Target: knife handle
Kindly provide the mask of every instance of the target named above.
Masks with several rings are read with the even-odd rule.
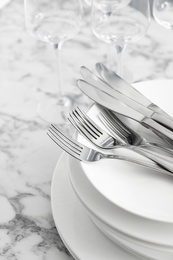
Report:
[[[157,112],[156,113],[161,115],[165,117],[171,119],[169,120],[173,120],[173,119],[170,115],[155,104],[153,103],[151,103],[147,108],[151,109],[153,112]]]
[[[173,146],[173,131],[170,130],[162,125],[151,118],[145,117],[140,123],[145,127],[150,129],[156,134],[170,144],[172,144]]]
[[[173,119],[166,117],[165,116],[160,114],[156,112],[152,114],[151,118],[168,129],[172,131],[173,131]]]

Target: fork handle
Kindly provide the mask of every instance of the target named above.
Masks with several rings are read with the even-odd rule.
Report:
[[[149,161],[149,162],[134,158],[126,156],[119,155],[115,154],[102,154],[101,157],[107,159],[114,159],[123,160],[132,163],[142,166],[151,170],[157,171],[163,173],[167,175],[169,175],[173,176],[173,172],[169,170],[164,167],[163,167],[158,163],[153,160]],[[144,152],[141,151],[141,153],[139,152],[137,152],[146,157]]]
[[[146,157],[156,163],[161,167],[173,173],[173,154],[171,150],[161,149],[160,147],[149,145],[143,145],[139,146],[129,146],[130,149]]]

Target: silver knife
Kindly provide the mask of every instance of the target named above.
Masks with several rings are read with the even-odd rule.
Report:
[[[173,143],[173,132],[158,123],[152,119],[148,117],[147,117],[126,105],[119,100],[111,96],[95,87],[94,87],[85,81],[83,80],[78,80],[77,83],[78,87],[80,88],[82,92],[92,99],[92,100],[101,105],[121,115],[123,115],[134,120],[138,122],[145,127],[150,129],[164,139],[165,139],[165,137],[169,139],[170,143]]]
[[[140,113],[145,116],[151,118],[172,131],[173,131],[173,118],[168,118],[154,111],[138,102],[137,102],[128,96],[123,94],[120,92],[116,90],[111,88],[103,81],[98,77],[91,71],[87,68],[83,66],[81,68],[81,73],[83,77],[88,83],[106,93],[114,98],[119,100],[128,106],[132,108]]]
[[[150,109],[153,110],[153,111],[163,115],[163,116],[167,117],[171,120],[173,120],[172,117],[155,104],[153,103],[145,96],[137,90],[131,85],[112,71],[107,69],[102,63],[97,63],[96,65],[96,69],[98,73],[102,78],[105,81],[109,84],[109,86],[115,89],[125,95],[137,102]]]

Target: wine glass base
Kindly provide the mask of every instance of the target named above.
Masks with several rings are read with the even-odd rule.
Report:
[[[61,96],[63,97],[59,97],[57,101],[56,99],[56,104],[61,107],[62,106],[64,108],[69,107],[71,105],[71,101],[70,98],[69,98],[65,96]]]
[[[72,102],[71,102],[70,98],[63,96],[62,97],[55,99],[57,98],[53,98],[49,100],[41,102],[38,104],[37,109],[38,114],[43,121],[50,123],[55,123],[59,124],[63,123],[66,119],[68,114],[71,107]]]

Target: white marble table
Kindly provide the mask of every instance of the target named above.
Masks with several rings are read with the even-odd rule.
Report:
[[[24,21],[23,6],[23,0],[14,0],[0,11],[0,260],[63,260],[72,259],[64,245],[55,227],[51,211],[50,196],[51,181],[54,169],[61,152],[46,135],[48,124],[37,115],[37,105],[40,100],[51,101],[47,93],[50,85],[55,83],[54,70],[54,54],[50,46],[34,39],[26,32]],[[145,37],[139,41],[128,46],[124,55],[124,61],[134,75],[134,81],[140,81],[164,78],[173,78],[173,33],[161,27],[152,21],[149,31]],[[89,19],[85,18],[82,32],[74,39],[64,43],[63,56],[64,87],[66,92],[70,92],[74,102],[73,106],[80,105],[83,109],[92,104],[90,100],[82,95],[76,86],[75,81],[79,76],[80,66],[84,65],[90,68],[94,68],[95,63],[99,61],[104,62],[106,58],[107,46],[92,34],[89,24]],[[64,131],[69,132],[72,128],[66,120],[61,118],[59,126],[64,128]],[[63,116],[65,117],[68,109]]]

